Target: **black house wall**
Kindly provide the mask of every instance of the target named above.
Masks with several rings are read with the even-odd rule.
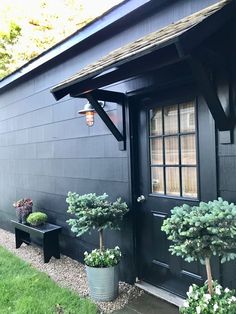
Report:
[[[236,128],[233,129],[232,136],[232,144],[221,144],[219,140],[220,134],[218,138],[218,182],[219,196],[228,201],[236,203],[236,141],[235,143],[236,137]],[[236,261],[231,261],[231,262],[221,265],[222,273],[222,280],[224,285],[235,288],[236,286],[236,275],[235,271],[236,267]]]
[[[218,164],[218,192],[219,196],[228,201],[236,203],[236,125],[231,132],[227,134],[227,140],[230,136],[230,143],[222,143],[222,135],[218,131],[217,142],[217,148],[218,154],[217,158]],[[230,102],[230,107],[227,108],[234,121],[236,116],[236,64],[235,60],[236,44],[234,40],[232,40],[229,49],[229,58],[231,74]],[[236,275],[235,271],[236,267],[236,261],[232,261],[221,266],[222,272],[222,280],[225,286],[233,287],[236,288]],[[233,33],[235,37],[236,27],[234,22],[233,29],[234,27]]]
[[[50,221],[62,226],[61,244],[62,252],[81,261],[85,250],[90,250],[98,245],[97,234],[85,235],[78,239],[71,233],[66,221],[69,217],[66,212],[67,206],[65,199],[68,191],[75,191],[80,194],[92,192],[101,193],[107,192],[112,200],[120,196],[131,205],[131,187],[129,163],[129,150],[120,152],[116,141],[99,117],[95,116],[95,124],[91,129],[86,126],[84,117],[78,116],[77,111],[83,108],[85,100],[75,99],[68,97],[56,102],[50,92],[50,88],[81,69],[86,65],[98,59],[111,51],[152,31],[159,29],[216,1],[206,0],[198,1],[192,0],[171,2],[156,12],[152,11],[137,20],[127,21],[117,29],[115,35],[113,30],[107,30],[103,32],[101,38],[85,42],[82,48],[78,44],[69,55],[59,58],[40,69],[34,71],[27,77],[4,90],[0,91],[0,204],[0,226],[5,229],[12,230],[9,220],[15,217],[14,210],[12,206],[13,201],[23,197],[31,197],[34,201],[34,209],[43,210],[48,214]],[[123,224],[121,232],[112,232],[106,241],[108,246],[120,245],[124,254],[121,270],[121,279],[131,282],[135,279],[134,254],[134,235],[132,219],[136,208],[132,208]],[[220,153],[219,169],[223,174],[223,164],[236,166],[234,160],[236,148],[229,156],[225,151]],[[234,199],[234,181],[230,184],[221,177],[220,188],[221,193],[229,198]],[[105,107],[112,119],[116,120],[116,104],[107,103]],[[116,90],[123,92],[130,91],[131,81],[114,86]],[[147,83],[139,82],[139,87]],[[134,80],[133,89],[137,85]],[[129,127],[127,123],[127,134]]]

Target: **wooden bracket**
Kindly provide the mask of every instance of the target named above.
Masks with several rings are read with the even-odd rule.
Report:
[[[207,54],[203,47],[203,53],[202,57],[200,48],[198,52],[199,53],[193,52],[185,47],[186,42],[182,39],[176,41],[175,45],[177,51],[180,58],[186,57],[189,64],[194,78],[199,87],[200,90],[215,121],[216,127],[219,131],[228,131],[233,129],[234,125],[234,121],[230,114],[230,111],[226,106],[222,97],[219,98],[216,87],[213,83],[209,76],[204,66],[202,61],[201,61],[203,57],[208,57],[208,64],[209,62],[209,52],[210,54],[211,61],[215,62],[222,71],[224,78],[227,77],[228,73],[226,75],[225,63],[224,59],[216,53],[214,53],[208,49]],[[228,108],[230,100],[229,89],[229,85],[228,87],[228,91],[224,90],[223,93],[225,97],[225,92],[227,93],[228,101]],[[228,83],[228,85],[231,83],[229,81],[224,84],[223,90]],[[220,83],[220,88],[222,87]]]
[[[233,122],[229,115],[227,115],[217,94],[217,92],[204,67],[201,61],[194,56],[190,56],[189,61],[190,66],[192,70],[193,75],[200,89],[210,111],[215,121],[217,129],[221,131],[231,130],[233,127]]]
[[[114,136],[118,142],[119,144],[119,148],[120,150],[124,150],[126,149],[125,133],[124,112],[123,103],[121,104],[122,106],[122,113],[121,111],[122,117],[122,127],[123,131],[122,134],[107,114],[106,112],[101,106],[98,101],[95,97],[92,91],[91,93],[84,94],[92,106],[96,111],[100,117]]]
[[[96,89],[92,91],[92,93],[93,97],[97,100],[112,102],[120,104],[123,104],[125,99],[125,95],[122,93],[114,91],[100,89]],[[86,98],[87,98],[87,94],[88,92],[83,93],[71,92],[70,95],[71,97]],[[90,92],[91,94],[91,91]]]

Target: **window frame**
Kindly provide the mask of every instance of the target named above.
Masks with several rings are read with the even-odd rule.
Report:
[[[182,99],[179,101],[156,105],[153,102],[151,106],[149,105],[146,112],[147,113],[148,129],[147,136],[148,146],[149,180],[149,196],[175,199],[184,200],[195,201],[199,201],[200,197],[200,176],[199,153],[199,147],[198,108],[198,104],[196,98],[192,97],[194,98]],[[196,163],[195,165],[191,164],[182,164],[181,155],[181,136],[190,135],[195,134]],[[190,102],[194,105],[195,119],[195,130],[188,132],[181,132],[180,115],[180,105]],[[187,167],[191,168],[192,167],[196,169],[196,186],[197,188],[196,193],[197,193],[196,197],[183,196],[183,192],[182,169],[183,167],[187,168]],[[171,134],[164,134],[164,123],[164,109],[169,106],[174,106],[177,105],[177,110],[178,132]],[[166,164],[165,159],[165,138],[176,136],[178,137],[177,144],[178,142],[178,165]],[[166,172],[165,168],[173,167],[178,168],[179,176],[179,195],[166,194]],[[150,111],[161,107],[162,127],[162,135],[151,135],[150,120]],[[158,167],[163,169],[163,177],[164,193],[152,192],[152,167]],[[162,139],[162,164],[152,164],[151,147],[151,138],[158,138]]]

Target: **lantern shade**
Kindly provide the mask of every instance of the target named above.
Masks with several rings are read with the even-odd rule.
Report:
[[[86,117],[86,124],[91,127],[92,125],[93,127],[94,121],[94,116],[96,112],[95,110],[89,102],[85,104],[83,109],[78,111],[78,114],[84,114]],[[105,105],[105,103],[103,102],[99,102],[100,105],[103,109]]]
[[[86,114],[88,112],[94,112],[95,110],[89,102],[85,104],[83,109],[78,111],[79,114]]]

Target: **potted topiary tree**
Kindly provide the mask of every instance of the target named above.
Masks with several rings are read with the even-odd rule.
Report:
[[[204,287],[199,287],[195,285],[191,286],[188,293],[188,299],[185,303],[185,306],[181,309],[181,313],[187,314],[198,313],[208,314],[213,313],[222,313],[227,314],[233,313],[233,306],[235,310],[235,304],[236,299],[234,295],[234,291],[230,291],[227,287],[225,291],[217,282],[212,280],[211,261],[212,256],[217,256],[221,258],[221,263],[232,260],[236,258],[235,250],[236,230],[236,205],[232,203],[230,204],[221,198],[217,200],[211,201],[207,203],[202,202],[197,206],[191,207],[187,205],[176,207],[171,211],[171,217],[166,219],[163,224],[162,229],[167,235],[172,242],[169,249],[171,253],[180,256],[189,262],[194,261],[199,261],[206,265],[207,283]]]
[[[99,301],[110,301],[116,298],[118,294],[118,266],[121,256],[120,248],[117,245],[114,249],[105,248],[104,243],[104,230],[108,228],[111,229],[119,229],[119,225],[124,215],[129,211],[126,203],[122,202],[120,198],[113,202],[108,202],[108,194],[98,195],[92,193],[83,195],[79,195],[76,193],[69,192],[66,200],[69,205],[68,209],[68,213],[72,214],[76,217],[67,221],[71,228],[72,232],[79,236],[96,228],[99,234],[99,249],[95,249],[90,253],[85,252],[85,262],[90,294],[93,299]]]

